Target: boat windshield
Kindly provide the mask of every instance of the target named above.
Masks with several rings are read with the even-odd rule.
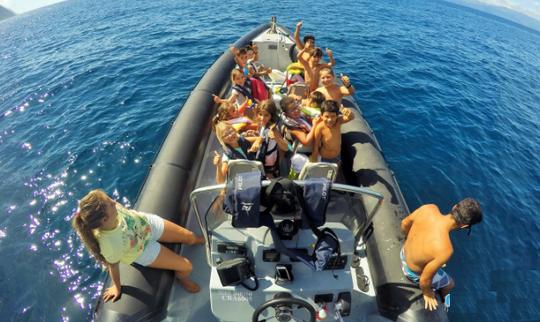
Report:
[[[355,237],[357,243],[368,226],[372,218],[377,212],[383,200],[383,195],[368,189],[342,184],[334,183],[332,186],[332,191],[326,214],[326,223],[334,222],[341,223],[350,230]],[[223,204],[225,183],[198,188],[191,193],[191,203],[194,209],[196,217],[208,245],[206,249],[207,261],[210,266],[214,265],[211,259],[211,245],[210,241],[214,230],[224,223],[231,220],[232,216],[223,210]],[[270,181],[266,180],[261,183],[263,188],[269,185]],[[297,185],[304,186],[305,181],[294,181]]]

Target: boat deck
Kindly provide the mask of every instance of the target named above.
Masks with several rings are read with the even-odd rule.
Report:
[[[193,246],[191,247],[182,247],[181,255],[190,259],[194,267],[191,278],[201,286],[201,293],[193,294],[187,293],[178,283],[174,284],[170,296],[166,321],[224,321],[218,319],[213,315],[210,300],[211,269],[208,265],[204,246]],[[387,321],[378,314],[374,289],[370,282],[370,271],[366,255],[365,249],[360,248],[356,250],[350,249],[351,255],[354,250],[358,255],[351,256],[353,262],[350,269],[350,277],[353,283],[351,315],[342,319],[346,321]],[[200,187],[215,184],[215,168],[210,159],[208,163],[202,164],[196,186]],[[327,216],[334,221],[347,212],[346,203],[338,202],[341,200],[334,200],[329,204]],[[189,214],[186,227],[196,233],[201,234],[200,228],[193,208]],[[273,277],[258,273],[261,287],[268,287],[275,286]],[[206,155],[212,155],[214,150],[220,150],[217,140],[212,136],[207,145]],[[318,279],[311,286],[317,288],[324,282]],[[308,285],[306,281],[302,281],[298,277],[298,285]],[[246,321],[250,320],[252,316],[247,316],[240,319]],[[333,316],[333,309],[329,307],[328,314]],[[241,292],[250,292],[239,286]],[[310,273],[306,271],[306,275]],[[331,283],[330,279],[327,283]]]

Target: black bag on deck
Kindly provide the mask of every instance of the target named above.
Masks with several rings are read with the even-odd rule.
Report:
[[[261,201],[264,206],[270,209],[271,212],[277,214],[282,214],[295,212],[299,203],[298,194],[298,187],[292,180],[282,177],[272,179],[272,180],[269,186],[267,186]]]
[[[252,291],[256,290],[258,287],[258,282],[257,278],[253,272],[251,268],[251,264],[247,258],[236,258],[224,261],[216,266],[217,273],[223,286],[236,285],[241,285]],[[245,284],[244,281],[252,278],[253,276],[255,281],[255,286],[251,287]]]
[[[232,214],[232,226],[238,228],[259,227],[261,226],[260,217],[260,203],[261,177],[258,172],[246,172],[237,174],[233,180],[227,184],[225,197],[223,207],[226,212]]]
[[[332,230],[328,228],[324,228],[321,232],[321,236],[319,236],[315,245],[313,254],[312,255],[313,263],[316,271],[320,271],[324,270],[331,258],[335,253],[338,258],[341,254],[340,246],[338,237]]]

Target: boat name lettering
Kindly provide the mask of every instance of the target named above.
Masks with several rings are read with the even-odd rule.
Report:
[[[327,198],[328,190],[328,183],[329,182],[325,181],[323,183],[322,195],[322,199],[326,199]]]
[[[223,291],[221,295],[221,299],[224,301],[235,302],[248,302],[252,300],[252,292],[227,292]]]
[[[237,180],[236,186],[237,190],[242,191],[243,189],[243,180],[242,176],[239,176],[236,178]]]

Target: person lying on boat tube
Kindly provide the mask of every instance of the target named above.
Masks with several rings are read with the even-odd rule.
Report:
[[[413,282],[419,285],[423,293],[426,309],[431,311],[437,309],[438,303],[435,297],[435,291],[439,294],[443,300],[455,286],[454,281],[441,267],[450,260],[453,253],[453,247],[449,235],[451,231],[468,228],[470,233],[472,225],[482,222],[483,215],[480,205],[475,199],[467,198],[454,205],[449,214],[443,215],[435,204],[423,205],[401,221],[401,229],[407,238],[400,253],[402,269],[405,276]]]
[[[140,265],[160,269],[173,270],[180,284],[190,293],[199,293],[200,287],[188,277],[192,271],[192,263],[186,258],[177,254],[158,242],[173,243],[180,243],[188,245],[197,245],[206,243],[204,238],[157,215],[144,213],[125,208],[107,195],[104,191],[98,189],[91,191],[79,201],[79,208],[72,220],[72,225],[89,252],[101,264],[107,267],[112,281],[112,286],[104,290],[103,297],[105,302],[110,300],[114,302],[120,298],[122,291],[120,277],[119,263],[129,264],[136,263]]]

